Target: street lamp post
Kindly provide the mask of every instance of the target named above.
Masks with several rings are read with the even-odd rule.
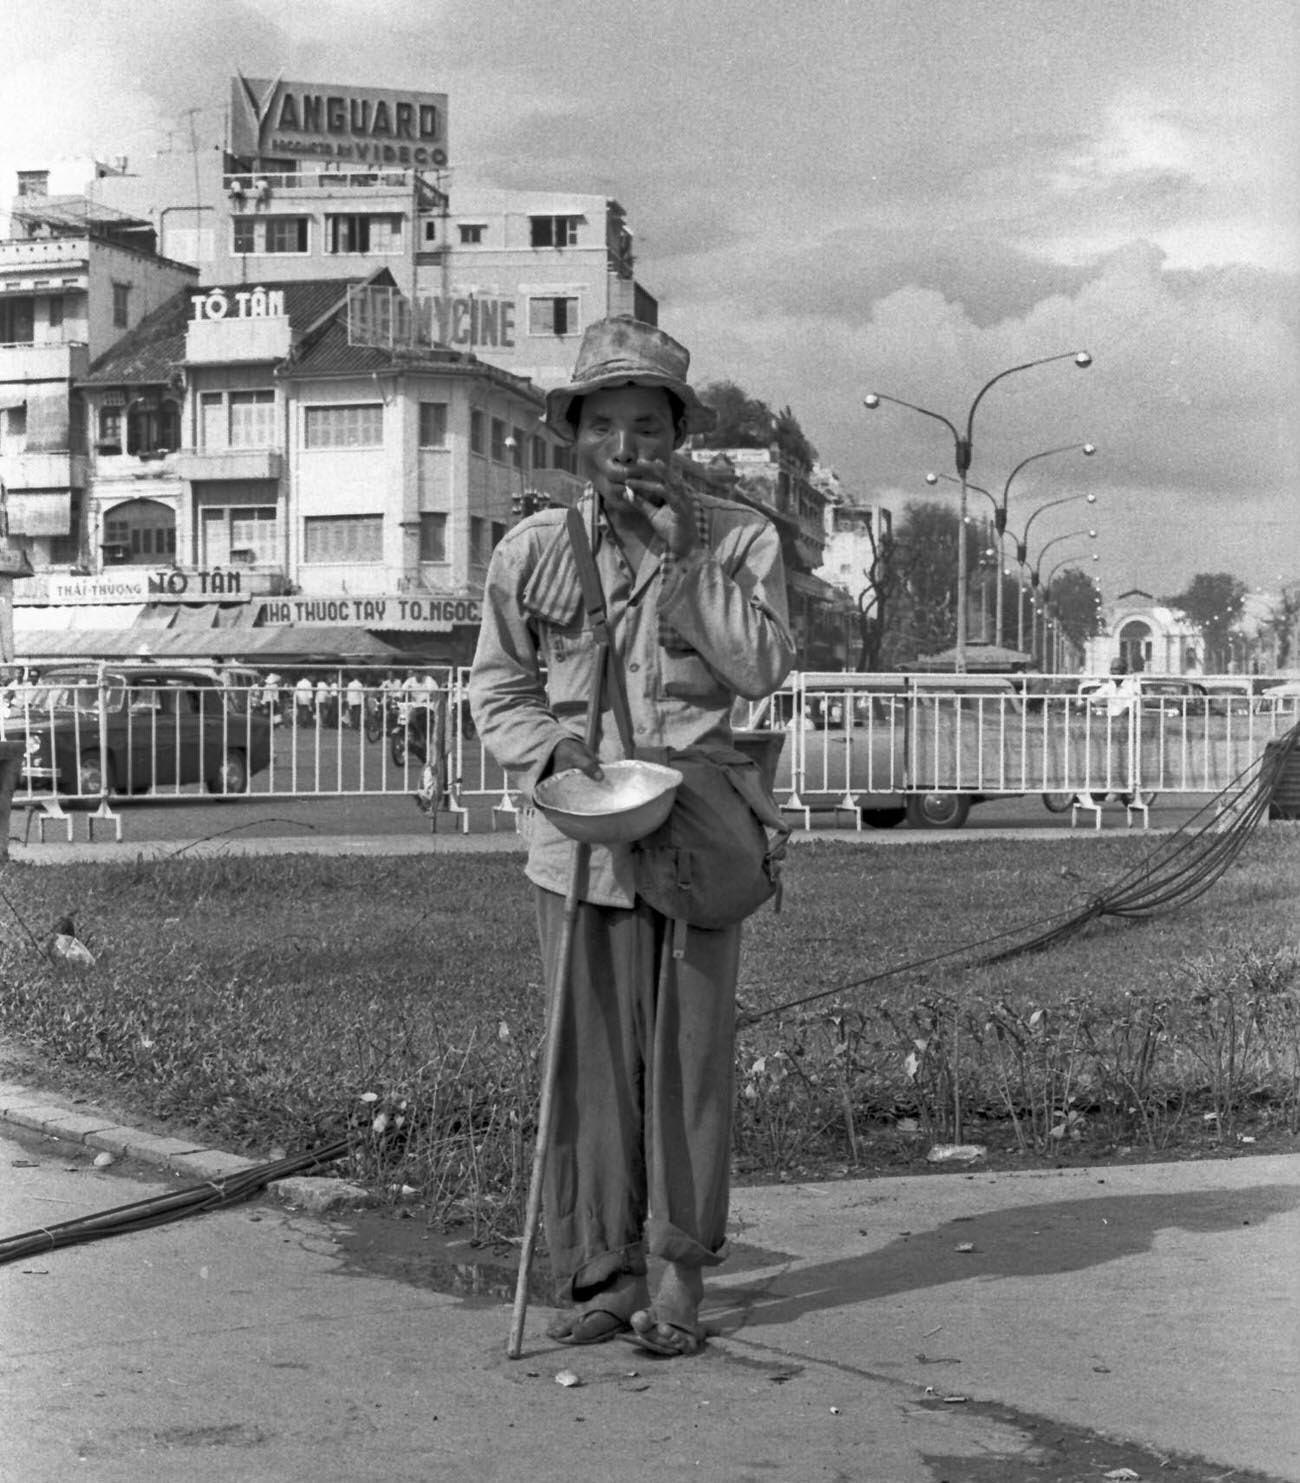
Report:
[[[1036,593],[1040,587],[1039,575],[1041,571],[1043,557],[1050,548],[1065,541],[1081,537],[1087,537],[1095,541],[1098,535],[1096,528],[1087,528],[1064,534],[1047,541],[1039,551],[1037,562],[1031,567],[1031,593]],[[1017,556],[1021,566],[1021,582],[1018,591],[1017,617],[1018,621],[1018,647],[1023,648],[1023,601],[1024,591],[1023,572],[1027,564],[1022,556]],[[1024,546],[1020,545],[1017,550],[1024,551]]]
[[[1080,370],[1091,365],[1092,357],[1086,350],[1044,357],[1007,368],[991,378],[980,388],[970,405],[963,434],[947,417],[911,403],[882,393],[869,393],[864,399],[864,407],[874,411],[883,400],[905,407],[940,422],[948,428],[954,439],[955,465],[961,488],[957,586],[957,632],[954,669],[961,674],[966,668],[967,630],[966,610],[968,581],[965,530],[967,514],[968,473],[973,459],[973,424],[976,411],[982,399],[992,386],[1010,375],[1038,366],[1069,358]]]
[[[1036,508],[1030,513],[1020,537],[1012,536],[1015,541],[1016,560],[1018,569],[1017,648],[1023,648],[1023,628],[1022,599],[1024,584],[1024,570],[1028,563],[1028,539],[1035,519],[1047,510],[1081,500],[1091,505],[1096,503],[1097,496],[1093,493],[1085,495],[1071,495],[1047,502]]]
[[[1043,581],[1044,601],[1045,611],[1049,616],[1053,607],[1055,608],[1055,640],[1051,667],[1054,673],[1061,673],[1064,656],[1064,632],[1059,601],[1055,601],[1052,596],[1052,584],[1058,572],[1071,567],[1078,570],[1079,557],[1066,556],[1056,563]],[[1100,561],[1100,555],[1094,551],[1091,558],[1093,564]]]
[[[1007,527],[1010,488],[1018,474],[1031,463],[1052,456],[1077,451],[1088,457],[1095,455],[1096,447],[1091,443],[1074,443],[1045,450],[1029,455],[1013,468],[1005,481],[1000,501],[987,490],[972,484],[967,486],[988,497],[994,508],[994,519],[1000,567],[1004,561],[1004,537]],[[996,644],[1002,646],[1004,631],[1004,600],[1002,584],[999,578],[996,608]],[[927,473],[926,483],[934,485],[941,479],[953,483],[961,482],[946,475]],[[1090,501],[1095,501],[1095,496],[1090,496]]]

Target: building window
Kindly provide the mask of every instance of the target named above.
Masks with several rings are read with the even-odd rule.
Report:
[[[554,297],[533,297],[529,299],[529,335],[571,336],[578,334],[578,300],[576,296],[558,296]]]
[[[491,539],[492,549],[494,550],[503,538],[508,528],[506,524],[502,522],[492,522],[491,527]]]
[[[0,344],[32,344],[34,337],[34,300],[30,299],[0,299]]]
[[[448,407],[446,403],[422,401],[419,404],[419,426],[418,439],[420,448],[441,448],[446,446],[447,418]]]
[[[304,411],[304,446],[309,449],[379,447],[383,444],[383,407],[381,403],[308,407]]]
[[[281,255],[301,255],[308,253],[309,229],[309,218],[305,216],[279,216],[257,217],[245,216],[233,218],[233,251],[238,254]]]
[[[233,448],[270,448],[276,444],[275,392],[270,390],[231,391],[229,399],[229,446]]]
[[[170,508],[155,501],[142,499],[116,506],[106,514],[103,525],[104,539],[103,549],[105,564],[158,565],[174,561],[176,552],[175,514]]]
[[[511,439],[513,446],[510,451],[513,464],[517,469],[523,470],[525,466],[525,456],[526,440],[522,429],[514,426],[511,431]]]
[[[437,230],[436,221],[431,218],[425,218],[422,223],[423,235],[423,241],[427,244],[436,244],[437,238]]]
[[[483,455],[486,450],[485,439],[484,414],[478,410],[472,410],[470,416],[470,446],[473,453]]]
[[[63,325],[64,317],[64,299],[62,295],[53,295],[49,298],[48,307],[48,322],[51,329],[57,329]]]
[[[446,544],[447,514],[443,513],[421,513],[419,517],[419,561],[426,563],[441,563],[447,561]]]
[[[100,409],[98,420],[98,433],[96,443],[97,451],[104,454],[120,454],[122,450],[122,427],[123,415],[121,407],[105,407]]]
[[[136,455],[160,454],[173,451],[180,446],[180,410],[177,403],[165,400],[156,405],[138,405],[130,408],[127,420],[127,445],[123,451]]]
[[[535,248],[557,248],[577,245],[580,217],[571,215],[530,216],[531,246]]]
[[[357,214],[326,216],[326,251],[331,254],[396,254],[403,250],[403,219],[400,214]]]
[[[114,282],[112,286],[113,314],[113,321],[114,327],[125,328],[129,326],[129,311],[130,285],[122,283]]]
[[[325,563],[382,562],[383,517],[379,515],[356,515],[352,516],[308,517],[304,519],[304,563]]]
[[[67,534],[50,538],[50,565],[71,565],[80,561],[83,557],[82,540],[83,505],[84,497],[82,490],[73,490],[71,495],[69,529]]]
[[[493,461],[503,463],[507,461],[506,435],[505,424],[501,419],[491,418],[491,457]]]
[[[531,441],[532,445],[531,452],[533,470],[545,469],[547,465],[547,442],[542,436],[534,436]]]
[[[488,522],[482,517],[470,517],[470,565],[481,566],[486,565],[489,553],[486,544],[488,533]]]
[[[241,391],[200,393],[198,400],[199,426],[198,430],[199,446],[205,450],[218,451],[230,448],[275,448],[279,442],[275,392],[269,388]]]
[[[458,229],[461,245],[481,245],[484,240],[485,225],[473,223],[460,223]]]
[[[202,565],[209,568],[234,564],[273,565],[278,562],[278,523],[275,506],[204,506],[201,512],[199,560]]]

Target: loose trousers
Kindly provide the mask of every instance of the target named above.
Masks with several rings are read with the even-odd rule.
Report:
[[[672,957],[672,923],[640,900],[630,909],[579,902],[573,933],[570,979],[559,1034],[557,1075],[543,1205],[546,1235],[559,1296],[581,1301],[621,1273],[645,1273],[647,1255],[695,1267],[717,1264],[725,1257],[734,1084],[735,991],[742,928],[687,931],[685,957]],[[537,889],[539,930],[547,985],[555,983],[565,907],[562,895]]]

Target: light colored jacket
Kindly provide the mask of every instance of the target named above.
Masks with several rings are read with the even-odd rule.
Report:
[[[626,684],[635,745],[678,749],[702,743],[728,743],[734,698],[761,699],[779,686],[794,663],[779,537],[768,519],[745,505],[697,495],[709,537],[684,558],[670,557],[656,535],[634,575],[589,489],[579,505],[593,541],[595,559]],[[484,746],[529,797],[561,739],[584,736],[589,698],[597,681],[595,644],[571,560],[564,510],[545,510],[519,523],[498,543],[489,567],[483,617],[468,690],[474,722]],[[593,847],[583,900],[629,907],[634,897],[630,846]],[[527,875],[540,886],[563,893],[568,887],[571,843],[539,813],[533,817]],[[599,752],[607,760],[623,755],[617,728],[605,695]],[[661,615],[676,637],[671,647],[661,643]]]

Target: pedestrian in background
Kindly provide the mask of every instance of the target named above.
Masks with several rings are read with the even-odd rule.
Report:
[[[360,675],[354,672],[346,686],[348,725],[354,729],[360,729],[362,722],[362,715],[365,698],[365,687]]]

